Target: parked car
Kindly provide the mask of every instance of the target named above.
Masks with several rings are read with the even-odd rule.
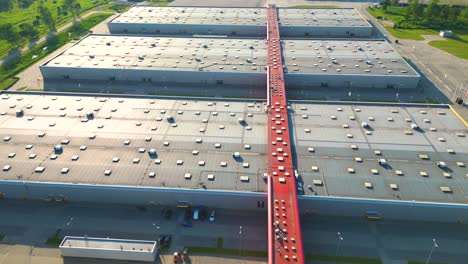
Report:
[[[170,235],[160,235],[158,238],[158,244],[159,248],[164,247],[169,247],[172,240],[172,236]]]
[[[214,222],[215,220],[215,210],[212,210],[210,215],[209,220],[210,222]]]
[[[192,225],[193,225],[191,220],[183,220],[185,221],[181,222],[181,225],[185,227],[192,227]]]

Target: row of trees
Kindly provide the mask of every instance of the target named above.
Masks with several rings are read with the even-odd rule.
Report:
[[[27,8],[35,1],[33,0],[0,0],[0,12],[9,11],[13,9],[16,4],[21,8]]]
[[[409,28],[416,27],[443,28],[468,28],[468,7],[461,8],[459,7],[451,7],[447,5],[441,5],[439,0],[433,0],[427,5],[422,4],[417,0],[410,0],[407,6],[401,7],[399,8],[403,9],[404,20],[395,23],[395,27]],[[390,6],[398,6],[398,0],[382,0],[381,5],[386,13],[390,13],[395,12],[395,9],[389,9]]]
[[[78,0],[65,0],[62,6],[57,6],[57,15],[54,17],[51,10],[40,2],[40,3],[37,9],[38,14],[32,23],[24,23],[17,26],[10,23],[0,25],[0,38],[13,44],[17,44],[23,40],[27,40],[28,42],[32,42],[38,39],[40,32],[36,28],[42,23],[48,28],[49,32],[54,32],[56,29],[56,17],[65,16],[69,13],[73,16],[74,20],[79,17],[81,6]],[[31,5],[34,0],[5,0],[0,0],[0,10],[2,5],[6,6],[7,3],[12,7],[16,1],[22,6],[22,3]]]

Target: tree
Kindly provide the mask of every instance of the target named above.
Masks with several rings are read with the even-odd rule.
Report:
[[[442,5],[441,7],[440,5],[440,10],[438,16],[439,21],[441,24],[445,23],[449,23],[448,24],[455,22],[454,21],[450,21],[448,20],[449,10],[450,9],[448,5]]]
[[[18,3],[21,8],[26,8],[30,6],[33,2],[35,0],[18,0]]]
[[[0,11],[11,11],[9,10],[13,9],[14,4],[14,0],[0,0]]]
[[[80,3],[76,3],[74,6],[74,7],[75,14],[78,18],[80,13],[81,7]]]
[[[457,20],[460,24],[466,26],[464,27],[468,26],[468,7],[464,7],[464,8],[460,13],[457,19]]]
[[[425,22],[429,24],[430,23],[439,18],[440,8],[438,4],[439,2],[439,0],[431,0],[430,4],[428,5],[424,11],[424,18]]]
[[[56,27],[55,21],[50,11],[47,7],[45,7],[42,5],[40,5],[39,8],[39,12],[41,16],[41,20],[50,28],[48,29],[52,32],[56,30],[55,25]]]
[[[399,0],[391,0],[391,1],[390,5],[393,6],[398,6],[399,2]]]
[[[39,32],[33,25],[28,23],[25,23],[20,25],[20,30],[21,28],[20,35],[25,38],[26,38],[31,42],[37,40],[39,36]]]
[[[79,12],[81,8],[81,5],[75,0],[65,0],[64,5],[63,3],[62,9],[64,12],[69,11],[72,15],[74,19],[75,20],[78,15],[79,17]]]
[[[383,10],[386,10],[387,8],[390,4],[390,0],[384,0],[380,3],[381,5]]]
[[[421,19],[423,14],[424,9],[423,5],[420,4],[418,0],[411,0],[407,8],[407,16],[408,20],[410,20],[414,22]]]
[[[0,27],[0,38],[6,40],[11,43],[14,44],[15,44],[20,40],[20,36],[17,30],[11,23],[8,23]]]

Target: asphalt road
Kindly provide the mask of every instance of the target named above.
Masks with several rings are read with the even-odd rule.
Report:
[[[228,211],[220,209],[216,210],[216,219],[214,223],[207,221],[195,221],[192,228],[183,227],[179,224],[183,217],[183,209],[173,209],[174,213],[170,220],[163,218],[160,207],[138,208],[134,206],[106,205],[102,204],[65,204],[30,201],[0,200],[0,233],[6,235],[0,246],[0,264],[8,264],[2,261],[2,255],[5,251],[2,246],[15,244],[31,248],[25,253],[28,257],[35,250],[52,250],[43,242],[59,228],[63,230],[62,235],[90,236],[135,239],[155,239],[159,234],[173,234],[173,240],[170,250],[162,254],[163,259],[175,250],[192,245],[216,247],[217,237],[223,238],[223,248],[245,249],[265,251],[267,242],[266,215],[262,212]],[[468,257],[468,225],[421,222],[392,221],[370,222],[364,219],[336,216],[314,215],[301,217],[304,246],[305,252],[334,256],[337,248],[337,232],[341,233],[343,238],[337,255],[381,258],[388,261],[405,260],[414,260],[425,261],[432,246],[432,238],[435,238],[439,246],[433,254],[433,260],[449,264],[463,264]],[[211,263],[209,259],[198,263]],[[240,226],[243,230],[239,236]]]

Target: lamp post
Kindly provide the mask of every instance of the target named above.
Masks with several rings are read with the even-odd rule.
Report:
[[[160,228],[159,226],[158,226],[154,223],[152,223],[154,229],[155,235],[156,239],[157,238],[157,234]]]
[[[241,249],[242,241],[242,226],[239,226],[239,256],[241,256],[241,252],[242,248]]]
[[[438,246],[436,242],[435,238],[431,239],[433,240],[433,245],[430,252],[428,257],[426,261],[426,264],[429,264],[432,254],[435,248],[439,247]]]
[[[59,226],[59,228],[61,227],[61,235],[62,233],[65,237],[66,235],[66,231],[73,223],[74,218],[72,217],[70,217],[66,223],[65,223],[61,226]]]
[[[343,237],[342,237],[340,232],[338,232],[336,233],[337,237],[337,246],[335,254],[335,264],[337,261],[338,254],[340,247],[342,240],[343,242]]]

